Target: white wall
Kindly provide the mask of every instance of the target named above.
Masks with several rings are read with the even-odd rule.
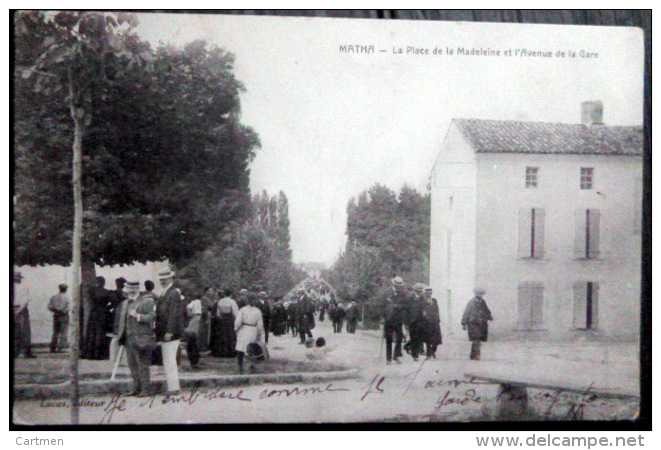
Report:
[[[443,334],[450,335],[461,331],[460,319],[467,302],[471,297],[475,278],[475,235],[476,201],[475,178],[476,174],[475,155],[453,122],[443,143],[432,173],[431,188],[430,284],[439,303]]]
[[[642,163],[640,157],[560,155],[477,154],[477,282],[487,290],[487,301],[494,315],[493,333],[506,333],[516,328],[517,319],[518,283],[522,281],[544,282],[544,308],[545,326],[552,333],[565,333],[572,330],[573,298],[573,284],[577,281],[595,281],[600,284],[599,301],[599,329],[609,335],[632,337],[639,335],[640,294],[641,233],[634,230],[636,202],[641,202],[640,191],[635,185],[642,182]],[[541,260],[518,260],[518,220],[520,207],[539,207],[545,209],[545,257]],[[594,261],[574,260],[574,212],[576,208],[598,208],[601,214],[600,239],[601,259]],[[580,167],[595,167],[593,190],[580,190]],[[525,166],[539,166],[539,186],[535,189],[525,189]]]
[[[50,297],[58,293],[58,285],[64,283],[71,286],[72,275],[70,267],[58,266],[43,266],[39,267],[25,266],[15,267],[13,271],[21,273],[24,278],[20,284],[14,284],[16,298],[20,301],[29,298],[29,308],[31,320],[32,342],[37,343],[50,342],[52,331],[52,315],[47,308]],[[97,276],[103,276],[106,280],[106,289],[115,289],[115,279],[121,277],[140,281],[142,290],[144,290],[144,281],[151,280],[157,285],[155,291],[159,292],[160,288],[157,277],[158,271],[167,266],[167,262],[150,262],[146,264],[137,263],[132,265],[102,267],[96,266]]]

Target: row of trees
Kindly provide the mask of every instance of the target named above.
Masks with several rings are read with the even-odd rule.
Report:
[[[243,287],[264,290],[275,296],[283,295],[299,282],[307,277],[306,273],[293,264],[290,243],[288,201],[286,196],[282,191],[276,196],[271,196],[265,191],[252,197],[251,218],[226,237],[224,241],[213,245],[179,272],[183,283],[194,292],[201,292],[203,285],[211,283],[220,288],[229,288]]]
[[[408,282],[427,282],[429,278],[430,216],[430,195],[420,193],[405,184],[398,193],[380,184],[376,184],[368,190],[361,193],[357,200],[353,198],[348,202],[347,241],[346,247],[330,270],[324,273],[324,277],[334,286],[340,297],[354,300],[364,306],[366,321],[373,324],[378,321],[379,303],[390,288],[390,280],[395,276],[400,276]]]
[[[287,197],[250,196],[248,166],[260,144],[257,133],[240,122],[240,94],[245,88],[233,73],[234,55],[198,40],[181,48],[164,45],[154,49],[134,33],[138,20],[132,15],[94,12],[17,12],[14,17],[15,69],[13,73],[15,157],[14,202],[14,263],[18,265],[71,264],[73,270],[71,335],[72,423],[78,422],[78,346],[81,285],[94,283],[94,264],[109,265],[169,259],[194,287],[221,278],[234,285],[259,283],[266,288],[284,289],[299,276],[291,264]]]

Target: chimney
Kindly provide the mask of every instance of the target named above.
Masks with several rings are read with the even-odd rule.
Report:
[[[601,101],[586,101],[581,104],[581,120],[582,124],[586,126],[597,125],[603,125],[603,105]]]

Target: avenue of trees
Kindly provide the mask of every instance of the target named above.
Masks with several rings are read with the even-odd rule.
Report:
[[[234,55],[198,40],[181,48],[163,45],[155,49],[135,35],[135,15],[96,12],[19,12],[14,15],[15,56],[13,77],[14,99],[14,265],[72,265],[71,349],[72,405],[78,397],[78,344],[81,298],[86,292],[79,287],[93,284],[95,265],[112,265],[168,259],[195,286],[224,283],[260,284],[265,288],[284,289],[299,276],[291,263],[287,198],[281,193],[276,199],[264,194],[250,198],[248,166],[260,145],[257,133],[240,122],[240,94],[245,88],[233,73]],[[71,407],[72,423],[78,423],[78,407]]]
[[[282,192],[275,196],[271,196],[265,191],[252,197],[250,218],[232,233],[225,236],[223,242],[216,243],[180,271],[181,281],[194,292],[201,292],[205,286],[199,284],[212,282],[221,289],[243,287],[256,290],[264,290],[275,296],[283,295],[299,282],[306,277],[306,273],[298,268],[292,262],[292,254],[290,246],[288,203],[286,195]]]
[[[430,211],[430,195],[420,193],[405,184],[398,193],[382,185],[376,184],[368,190],[361,193],[357,200],[352,198],[347,205],[347,242],[346,247],[330,270],[324,272],[324,276],[334,287],[341,298],[352,300],[364,306],[366,322],[373,324],[378,323],[379,303],[391,287],[390,280],[395,276],[401,276],[408,285],[417,282],[427,283],[429,279]]]

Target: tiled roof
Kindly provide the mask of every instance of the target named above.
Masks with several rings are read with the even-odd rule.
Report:
[[[478,153],[517,153],[615,155],[637,156],[643,154],[643,127],[570,124],[467,119],[455,119],[454,122]]]

